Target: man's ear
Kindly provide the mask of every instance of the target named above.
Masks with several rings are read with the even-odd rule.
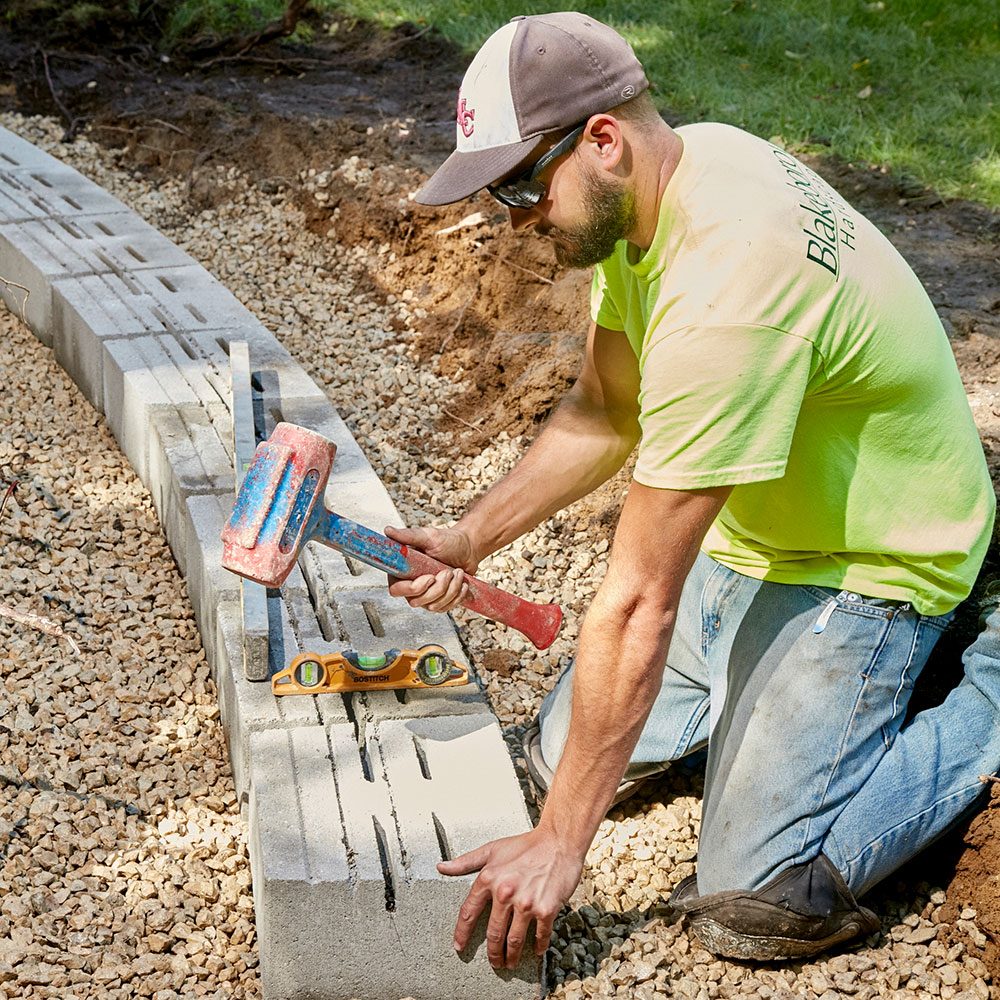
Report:
[[[594,158],[594,165],[603,170],[612,171],[618,166],[625,152],[625,143],[621,121],[611,114],[598,114],[590,118],[582,137],[588,151]]]

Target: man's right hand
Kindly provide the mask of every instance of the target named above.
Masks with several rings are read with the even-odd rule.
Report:
[[[434,575],[425,575],[412,580],[402,580],[390,577],[389,595],[406,599],[411,606],[437,612],[449,612],[469,594],[465,574],[474,575],[479,562],[466,531],[456,527],[442,528],[404,528],[386,527],[385,534],[399,543],[410,546],[454,568]]]

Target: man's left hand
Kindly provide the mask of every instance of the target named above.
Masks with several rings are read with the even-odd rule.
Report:
[[[531,923],[535,922],[535,953],[541,957],[548,946],[555,917],[577,886],[582,873],[583,857],[552,833],[539,827],[528,833],[491,842],[473,851],[438,865],[438,870],[447,876],[480,872],[460,910],[454,936],[454,946],[458,952],[466,947],[479,917],[488,903],[492,904],[486,935],[488,959],[494,968],[515,968],[519,962]]]

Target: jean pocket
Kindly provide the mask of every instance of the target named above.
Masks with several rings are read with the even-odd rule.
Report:
[[[897,614],[911,609],[908,603],[887,599],[868,597],[844,590],[808,585],[803,588],[816,599],[823,602],[812,631],[817,634],[824,632],[834,613],[838,612],[887,621],[893,619]]]

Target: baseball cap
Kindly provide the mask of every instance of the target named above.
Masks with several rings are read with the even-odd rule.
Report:
[[[580,124],[594,114],[611,109],[637,95],[650,86],[642,67],[628,43],[614,29],[587,15],[575,11],[518,16],[492,34],[476,54],[463,79],[457,103],[456,149],[417,193],[414,200],[427,205],[444,205],[463,199],[506,175],[543,142],[545,134]]]

